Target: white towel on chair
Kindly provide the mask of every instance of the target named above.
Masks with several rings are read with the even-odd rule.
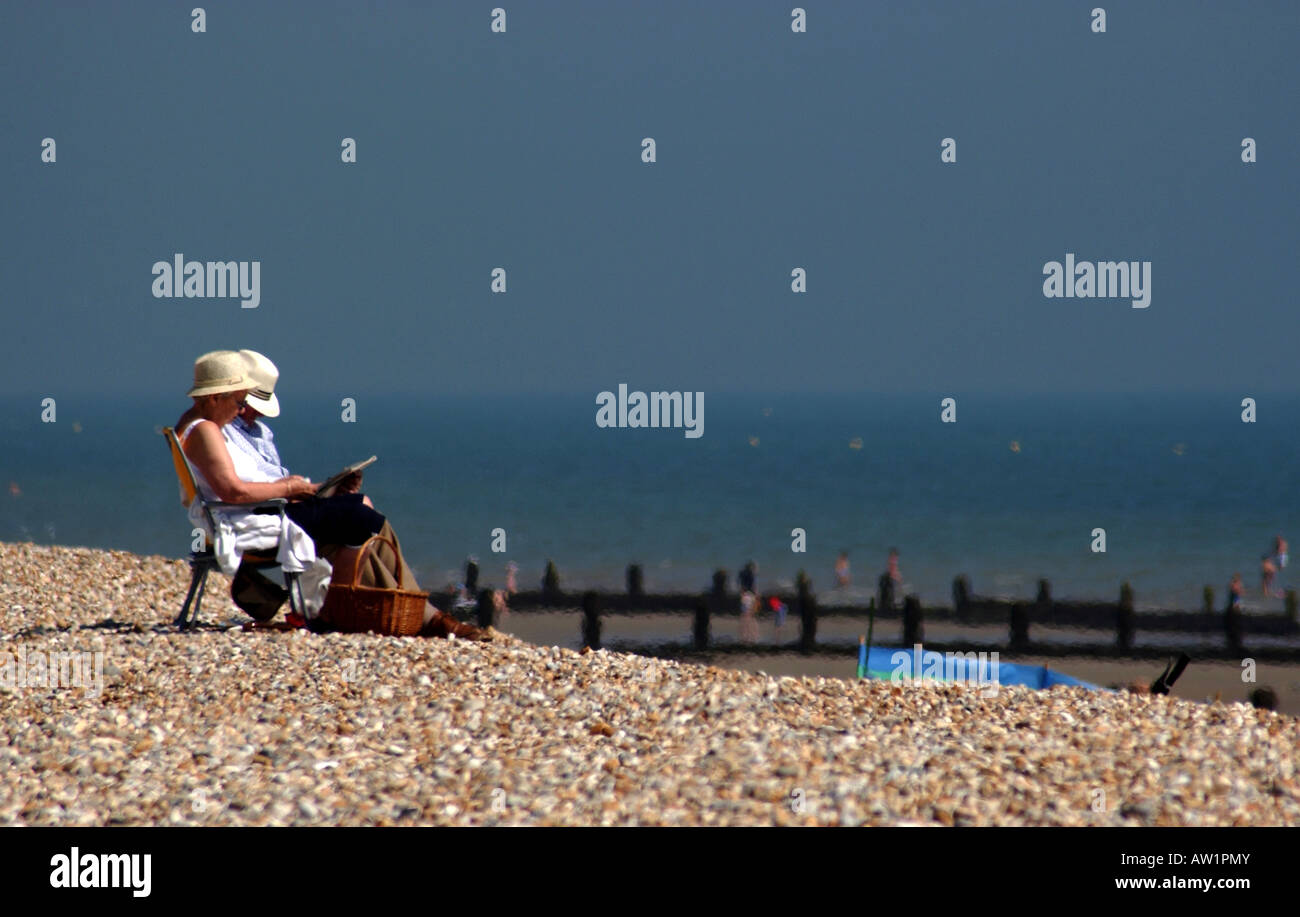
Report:
[[[317,559],[313,541],[307,533],[287,516],[259,514],[246,510],[218,510],[213,512],[218,532],[209,531],[198,499],[191,504],[188,516],[192,524],[206,533],[214,547],[214,554],[221,569],[227,576],[233,576],[238,567],[243,553],[247,551],[263,552],[276,549],[276,562],[288,573],[300,573],[313,566]]]

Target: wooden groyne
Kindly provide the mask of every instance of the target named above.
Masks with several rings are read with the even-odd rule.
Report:
[[[701,592],[645,593],[640,566],[630,565],[624,591],[563,591],[555,565],[549,563],[542,589],[518,592],[508,597],[510,612],[581,611],[581,643],[592,648],[602,647],[602,617],[683,614],[691,620],[682,640],[650,645],[618,647],[664,655],[796,652],[812,655],[839,654],[856,651],[856,641],[818,641],[816,624],[823,619],[861,619],[864,633],[869,619],[900,624],[903,646],[921,643],[936,651],[996,651],[1021,655],[1157,658],[1184,651],[1202,658],[1240,659],[1246,656],[1272,662],[1300,662],[1300,641],[1282,646],[1258,642],[1258,638],[1300,638],[1296,591],[1287,591],[1285,613],[1245,614],[1235,609],[1213,610],[1213,589],[1205,587],[1205,606],[1200,611],[1136,612],[1134,592],[1128,583],[1121,584],[1116,603],[1056,600],[1046,579],[1041,580],[1034,601],[988,598],[974,594],[965,575],[954,578],[952,606],[923,606],[915,594],[896,598],[890,577],[882,574],[876,594],[867,606],[820,605],[809,578],[801,570],[794,592],[774,590],[761,593],[765,599],[774,596],[788,607],[788,619],[799,627],[797,639],[783,644],[714,641],[711,631],[712,620],[741,617],[741,595],[728,587],[727,572],[718,570],[709,589]],[[1004,642],[948,644],[925,642],[925,626],[931,622],[962,627],[1006,627]],[[1035,638],[1043,629],[1059,629],[1095,633],[1096,640],[1062,642]],[[493,591],[485,588],[478,593],[476,615],[479,625],[495,624]],[[1150,632],[1183,637],[1154,646],[1139,643],[1139,636]]]

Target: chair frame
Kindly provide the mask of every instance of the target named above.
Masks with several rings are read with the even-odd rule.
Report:
[[[188,509],[197,499],[210,532],[218,531],[213,511],[224,509],[255,510],[261,508],[275,508],[282,519],[288,502],[284,497],[251,503],[235,503],[205,500],[198,489],[193,467],[185,454],[174,428],[166,427],[162,432],[169,448],[183,497],[183,505]],[[208,576],[218,565],[210,538],[205,536],[205,545],[202,551],[191,551],[188,559],[191,569],[191,578],[184,605],[173,623],[183,631],[192,628],[197,622]],[[304,605],[299,574],[283,571],[291,610],[299,616],[304,616]],[[241,562],[250,562],[253,567],[268,567],[277,565],[273,555],[244,552]]]

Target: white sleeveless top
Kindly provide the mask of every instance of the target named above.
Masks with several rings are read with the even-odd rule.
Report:
[[[245,481],[252,482],[263,482],[267,479],[250,456],[238,449],[231,450],[223,434],[223,441],[231,458],[236,476]],[[199,492],[205,501],[211,501],[219,499],[200,470],[191,463]],[[191,432],[199,423],[203,422],[203,418],[198,418],[186,426],[180,437],[182,446]]]
[[[213,542],[213,552],[220,568],[228,576],[234,576],[245,551],[275,551],[277,562],[285,572],[302,573],[302,591],[307,617],[315,617],[322,606],[331,574],[331,564],[316,556],[314,543],[307,533],[286,515],[262,515],[240,507],[221,509],[212,513],[216,531],[210,531],[198,500],[193,500],[187,516],[193,526],[206,532]],[[247,458],[227,446],[237,476],[246,481],[261,481]],[[198,490],[206,501],[217,498],[200,470],[193,468]],[[179,438],[183,444],[202,417],[186,426]]]

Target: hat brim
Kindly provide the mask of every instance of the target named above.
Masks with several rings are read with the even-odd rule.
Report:
[[[195,386],[187,392],[187,397],[194,397],[242,390],[249,388],[250,383],[246,379],[242,379],[237,383],[214,383]]]
[[[279,416],[280,410],[278,399],[274,392],[271,393],[269,399],[264,399],[250,392],[245,398],[245,402],[260,414],[267,417],[274,418]]]

